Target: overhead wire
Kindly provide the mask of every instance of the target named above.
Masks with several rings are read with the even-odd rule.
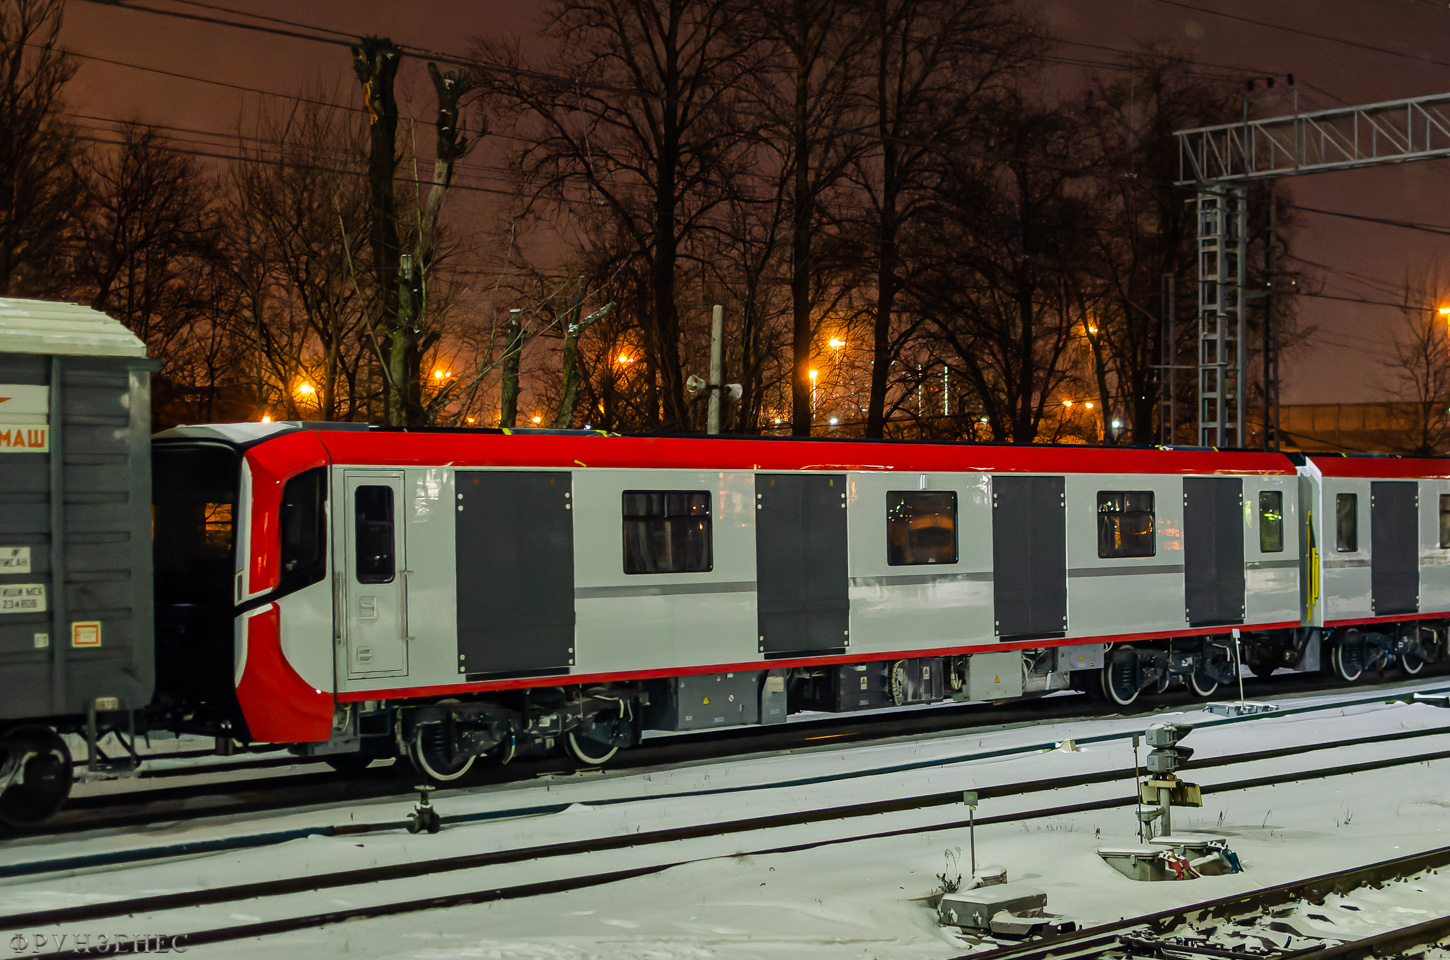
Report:
[[[1161,4],[1190,10],[1209,15],[1324,41],[1444,67],[1450,67],[1450,62],[1364,42],[1343,38],[1306,29],[1213,9],[1180,0],[1154,0]]]

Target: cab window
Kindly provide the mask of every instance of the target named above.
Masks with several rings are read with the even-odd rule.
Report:
[[[279,521],[281,540],[281,579],[283,588],[295,588],[318,582],[325,575],[325,530],[326,468],[319,467],[288,480],[283,489]]]

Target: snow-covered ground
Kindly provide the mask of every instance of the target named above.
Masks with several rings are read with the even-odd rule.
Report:
[[[970,941],[938,925],[926,901],[940,886],[939,874],[967,873],[967,831],[942,825],[964,819],[964,808],[948,806],[613,851],[436,874],[416,879],[86,925],[91,931],[174,934],[228,924],[677,861],[688,863],[640,878],[563,894],[340,924],[326,929],[189,950],[201,957],[521,958],[689,958],[945,958],[964,953]],[[446,816],[564,804],[561,812],[452,825],[436,836],[383,833],[303,839],[264,848],[66,876],[54,875],[0,884],[0,913],[15,912],[395,862],[421,860],[887,798],[974,789],[1132,766],[1132,750],[1126,740],[1081,741],[1167,719],[1202,724],[1209,716],[1196,712],[1016,726],[915,740],[706,762],[669,769],[562,777],[473,791],[440,791],[435,802]],[[1180,883],[1136,884],[1098,859],[1097,845],[1136,841],[1130,782],[985,799],[977,816],[1012,818],[977,830],[978,862],[1004,865],[1011,879],[1046,890],[1049,910],[1089,925],[1450,844],[1450,765],[1440,761],[1251,790],[1207,794],[1202,810],[1175,810],[1174,833],[1199,829],[1225,836],[1247,872]],[[1404,730],[1446,728],[1446,734],[1185,772],[1186,778],[1204,784],[1450,748],[1450,711],[1426,705],[1384,703],[1201,727],[1190,736],[1196,760],[1297,744],[1328,743]],[[103,849],[121,850],[217,834],[216,822],[197,821],[60,841],[20,841],[0,847],[0,863],[16,863]],[[258,832],[308,825],[388,821],[407,815],[410,801],[387,800],[239,818],[224,830]],[[1053,818],[1016,817],[1050,805],[1122,796],[1115,809]],[[774,855],[752,853],[767,848],[915,827],[917,832]],[[1076,739],[1079,750],[1028,749]],[[971,756],[1022,748],[990,759]]]

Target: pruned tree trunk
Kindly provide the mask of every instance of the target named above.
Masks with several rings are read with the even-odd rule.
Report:
[[[525,340],[521,323],[522,310],[512,308],[505,323],[505,343],[502,361],[500,427],[509,428],[515,426],[517,417],[517,404],[519,393],[519,374],[522,348]]]
[[[612,313],[614,306],[612,302],[580,321],[579,318],[587,289],[586,279],[580,277],[576,297],[565,319],[565,335],[563,351],[563,379],[560,403],[553,425],[557,428],[564,429],[571,426],[580,384],[578,365],[578,340],[582,333],[595,323]]]
[[[383,378],[384,418],[389,425],[406,424],[405,400],[406,368],[406,338],[399,335],[399,272],[400,254],[394,181],[397,159],[396,153],[397,107],[393,86],[402,52],[389,39],[369,36],[352,48],[354,70],[362,87],[370,124],[370,143],[368,177],[371,219],[369,231],[377,304],[372,315]]]

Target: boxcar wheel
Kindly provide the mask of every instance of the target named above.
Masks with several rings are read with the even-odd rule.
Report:
[[[1399,664],[1401,668],[1407,675],[1414,676],[1422,672],[1427,662],[1417,653],[1410,651],[1405,651],[1399,655]]]
[[[0,739],[0,769],[11,772],[11,761],[22,765],[13,781],[0,797],[0,823],[15,827],[28,827],[42,822],[57,812],[68,797],[72,783],[72,757],[64,739],[51,728],[42,726],[27,726],[14,729]]]

